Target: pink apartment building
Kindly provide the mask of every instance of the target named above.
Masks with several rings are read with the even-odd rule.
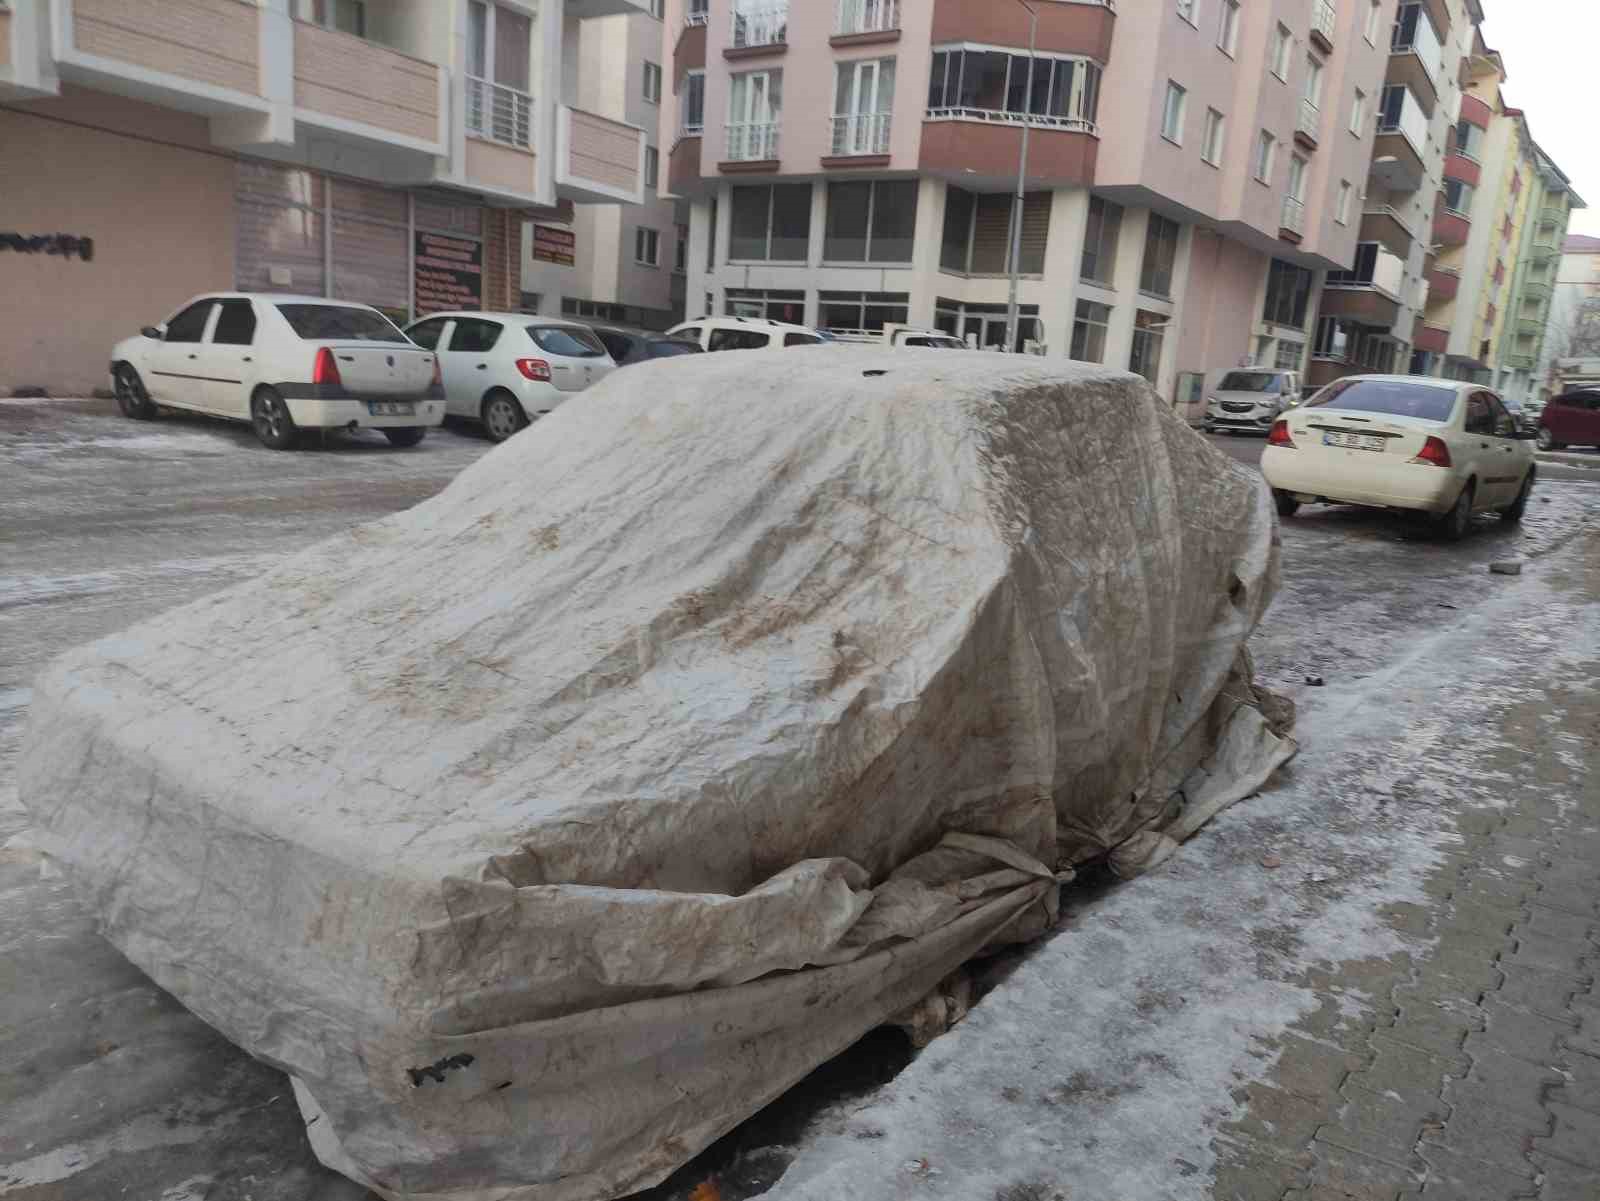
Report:
[[[986,347],[1004,344],[1012,203],[1024,122],[1029,125],[1029,160],[1021,223],[1021,348],[1137,370],[1173,398],[1199,399],[1208,376],[1247,361],[1301,367],[1309,353],[1324,273],[1350,267],[1356,246],[1395,0],[1033,0],[1039,23],[1030,61],[1028,7],[1015,0],[666,0],[665,26],[672,97],[662,108],[661,144],[670,147],[663,188],[689,202],[688,312],[763,314],[833,329],[875,329],[892,320],[942,328]]]
[[[192,294],[233,289],[311,293],[372,303],[402,320],[433,308],[519,306],[522,226],[531,214],[570,215],[573,204],[637,203],[644,197],[645,129],[580,105],[576,44],[584,18],[648,12],[646,0],[26,0],[12,0],[0,12],[0,394],[25,384],[79,394],[105,385],[106,355],[115,341],[165,317]]]

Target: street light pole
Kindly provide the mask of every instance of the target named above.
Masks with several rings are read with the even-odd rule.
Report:
[[[1006,349],[1013,352],[1018,346],[1019,321],[1018,293],[1020,278],[1020,258],[1025,190],[1031,120],[1031,106],[1033,91],[1038,12],[1025,0],[1015,0],[1028,12],[1030,19],[1028,80],[1024,101],[1021,143],[1017,181],[1012,216]]]

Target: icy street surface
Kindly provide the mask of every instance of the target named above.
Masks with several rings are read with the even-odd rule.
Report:
[[[1568,815],[1574,838],[1592,827],[1572,798],[1592,795],[1600,616],[1600,480],[1576,470],[1543,484],[1520,530],[1489,519],[1458,547],[1386,515],[1312,508],[1284,526],[1284,588],[1254,643],[1259,678],[1299,703],[1302,754],[1267,793],[1236,806],[1147,878],[1071,896],[1062,928],[1015,967],[965,1020],[881,1088],[784,1100],[651,1196],[676,1201],[714,1177],[722,1197],[1105,1201],[1283,1196],[1281,1161],[1269,1148],[1302,1122],[1306,1139],[1323,1127],[1295,1109],[1340,1081],[1349,1067],[1312,1079],[1304,1064],[1341,1064],[1383,1008],[1378,982],[1425,960],[1440,937],[1418,914],[1439,905],[1436,879],[1463,861],[1473,832],[1531,798]],[[315,1164],[284,1078],[223,1042],[101,942],[59,873],[31,847],[12,772],[34,672],[55,653],[250,575],[281,554],[428,497],[490,447],[470,429],[436,431],[416,450],[395,451],[379,436],[336,437],[291,455],[262,451],[247,428],[191,417],[129,423],[107,402],[0,401],[0,1085],[0,1198],[11,1201],[331,1200],[365,1195]],[[1536,852],[1509,847],[1496,868],[1510,887]],[[1489,561],[1525,558],[1521,577],[1489,576]],[[1253,458],[1260,443],[1215,439],[1226,454]]]

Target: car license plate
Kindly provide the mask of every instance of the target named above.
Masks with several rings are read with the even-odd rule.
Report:
[[[373,416],[413,416],[415,411],[413,402],[369,402],[369,413]]]
[[[1387,439],[1382,436],[1339,432],[1325,432],[1323,438],[1324,445],[1381,452],[1384,450]]]

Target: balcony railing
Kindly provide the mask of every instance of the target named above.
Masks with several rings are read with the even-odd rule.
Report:
[[[786,42],[787,22],[789,7],[787,0],[761,3],[748,0],[735,0],[732,15],[732,47],[741,48],[780,45]]]
[[[1312,9],[1312,31],[1324,38],[1329,45],[1333,44],[1336,22],[1336,13],[1333,5],[1327,0],[1313,0]]]
[[[685,18],[685,27],[703,26],[707,25],[709,16],[707,0],[699,0],[698,4],[691,2],[686,9]]]
[[[779,125],[776,121],[760,123],[728,123],[727,128],[727,161],[765,161],[778,159]]]
[[[525,149],[531,148],[533,96],[525,91],[472,76],[467,76],[465,125],[468,133],[507,145]]]
[[[1297,235],[1303,235],[1306,221],[1306,207],[1303,201],[1292,196],[1285,196],[1282,204],[1281,227]]]
[[[900,29],[900,0],[838,0],[835,33],[841,36],[894,31]]]
[[[1033,126],[1096,134],[1098,129],[1095,123],[1084,119],[1042,114],[1030,114],[990,109],[959,107],[929,108],[924,116],[926,121],[970,121],[1021,126],[1025,123]]]
[[[892,112],[837,115],[831,119],[831,155],[837,157],[861,155],[885,155],[889,153]]]
[[[1320,120],[1320,109],[1308,99],[1302,97],[1300,101],[1299,114],[1297,124],[1297,132],[1309,138],[1313,141],[1317,140]]]

